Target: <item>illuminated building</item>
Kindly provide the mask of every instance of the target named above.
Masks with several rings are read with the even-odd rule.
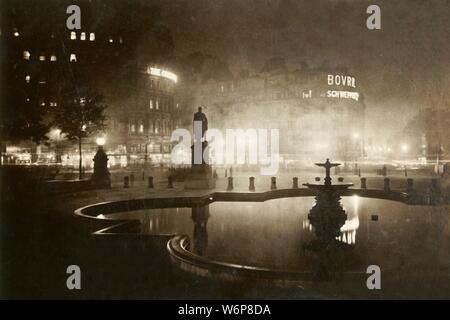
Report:
[[[129,10],[128,4],[105,1],[79,1],[82,13],[81,30],[67,30],[65,8],[72,3],[64,0],[60,2],[50,2],[29,11],[22,2],[9,1],[5,6],[7,13],[3,21],[1,37],[5,42],[2,61],[6,67],[5,80],[9,86],[17,91],[16,100],[20,102],[24,101],[50,121],[51,108],[56,108],[62,102],[61,93],[64,85],[69,84],[76,88],[89,87],[104,96],[108,123],[105,134],[107,138],[105,148],[111,156],[111,163],[124,165],[142,160],[158,163],[170,153],[171,145],[169,140],[171,131],[177,124],[178,109],[173,94],[177,79],[177,75],[169,70],[173,49],[169,31],[159,24],[157,29],[150,27],[159,22],[159,12],[157,8],[138,3]],[[26,143],[25,148],[33,153],[32,162],[36,162],[40,159],[48,159],[52,162],[61,160],[63,164],[76,165],[78,153],[75,146],[66,141],[54,141],[51,137],[50,146]],[[85,165],[91,165],[91,152],[96,150],[95,135],[84,141]],[[102,12],[101,18],[95,13]],[[54,12],[63,12],[59,16]],[[7,153],[5,145],[2,151]],[[47,153],[53,153],[49,159]]]
[[[254,74],[242,74],[238,76],[210,77],[206,79],[192,79],[183,90],[185,95],[191,95],[191,105],[202,105],[215,128],[224,129],[231,128],[280,129],[280,152],[285,164],[305,161],[309,163],[319,158],[330,157],[343,161],[354,161],[363,157],[364,122],[365,106],[357,78],[348,74],[346,70],[326,67],[318,68],[303,67],[298,70],[288,70],[282,58],[273,58],[267,62],[261,72]]]

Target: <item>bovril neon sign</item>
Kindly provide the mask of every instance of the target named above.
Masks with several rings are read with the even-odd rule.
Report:
[[[352,88],[356,88],[356,81],[354,77],[347,75],[341,75],[327,74],[327,82],[328,86],[332,86],[334,87],[339,86]],[[352,99],[358,102],[359,98],[359,94],[358,92],[338,90],[328,90],[326,94],[327,98],[337,98]]]

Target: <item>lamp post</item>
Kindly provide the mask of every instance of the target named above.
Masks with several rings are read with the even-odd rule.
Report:
[[[94,163],[94,172],[91,178],[92,184],[97,188],[111,188],[111,182],[110,173],[107,166],[108,158],[103,148],[103,147],[106,142],[106,136],[99,136],[96,140],[98,147],[97,152],[93,159]]]

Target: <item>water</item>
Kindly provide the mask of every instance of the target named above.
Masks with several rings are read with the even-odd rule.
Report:
[[[411,279],[418,275],[423,278],[425,273],[432,278],[450,282],[450,232],[448,208],[442,207],[410,206],[398,202],[355,197],[343,197],[341,203],[347,215],[347,220],[340,230],[340,235],[335,243],[327,247],[326,254],[319,250],[311,249],[317,237],[308,219],[308,214],[315,201],[312,197],[277,199],[264,202],[214,202],[208,206],[196,209],[185,208],[154,209],[112,214],[107,217],[117,219],[139,219],[141,223],[141,232],[145,234],[187,234],[191,240],[191,251],[208,258],[224,262],[278,269],[289,269],[307,272],[315,272],[324,268],[342,272],[365,272],[368,265],[379,265],[382,271]]]

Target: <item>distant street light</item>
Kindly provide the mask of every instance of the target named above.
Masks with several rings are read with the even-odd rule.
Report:
[[[401,146],[401,150],[405,153],[408,152],[409,148],[408,145],[404,144]]]

